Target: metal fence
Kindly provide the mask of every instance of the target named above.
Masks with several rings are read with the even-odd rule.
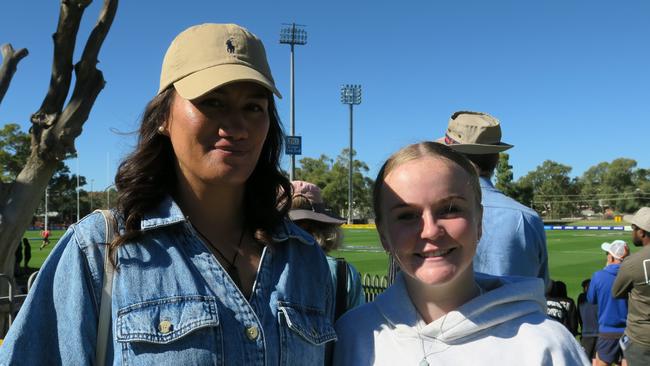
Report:
[[[0,294],[0,317],[5,317],[6,321],[5,325],[5,329],[0,329],[0,338],[3,338],[11,325],[15,316],[26,298],[27,294],[18,293],[15,290],[17,287],[14,279],[7,275],[0,273],[0,288],[3,288],[7,290],[6,294]],[[27,284],[27,292],[28,292],[36,277],[38,270],[29,276]]]
[[[387,276],[372,275],[368,274],[364,274],[362,278],[362,285],[365,297],[366,303],[374,301],[377,295],[383,292],[389,285]]]

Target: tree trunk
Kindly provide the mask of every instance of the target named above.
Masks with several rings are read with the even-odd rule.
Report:
[[[31,154],[25,166],[14,182],[2,185],[0,191],[0,273],[4,273],[13,278],[15,251],[29,225],[42,196],[54,172],[58,161],[75,152],[74,141],[78,137],[96,99],[105,84],[102,73],[96,68],[98,61],[98,53],[109,30],[116,12],[118,0],[105,0],[97,22],[89,37],[80,60],[74,67],[76,81],[69,102],[64,106],[70,87],[72,76],[72,62],[78,29],[84,11],[92,0],[61,0],[59,21],[53,38],[54,44],[54,57],[49,89],[39,110],[32,115],[31,142]],[[0,321],[0,337],[4,336],[1,330],[6,328],[6,316],[1,316]],[[22,57],[27,54],[21,50],[13,55],[14,64],[11,73],[15,72],[16,54]],[[8,292],[0,283],[0,297]],[[0,82],[5,80],[0,73]]]
[[[21,240],[26,228],[30,225],[33,215],[40,203],[42,197],[40,193],[44,191],[56,167],[56,161],[47,162],[39,158],[33,151],[26,165],[16,179],[8,188],[7,197],[2,200],[4,204],[0,209],[0,244],[0,264],[2,272],[12,277],[15,258],[14,253],[18,246],[22,244]]]

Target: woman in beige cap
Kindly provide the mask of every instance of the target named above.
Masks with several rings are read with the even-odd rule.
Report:
[[[117,206],[110,216],[95,212],[70,227],[48,258],[0,352],[0,364],[40,365],[45,364],[81,365],[86,364],[247,365],[312,365],[323,364],[325,344],[336,338],[332,325],[332,286],[325,256],[314,242],[286,218],[289,205],[288,193],[291,185],[278,168],[283,136],[272,94],[279,95],[271,75],[262,42],[245,28],[231,24],[201,24],[185,30],[174,39],[164,58],[158,93],[145,109],[137,147],[121,164],[115,180],[119,195]],[[111,241],[113,218],[117,221],[119,231]]]

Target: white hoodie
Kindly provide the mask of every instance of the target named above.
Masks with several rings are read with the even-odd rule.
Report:
[[[444,316],[426,325],[410,301],[401,273],[393,284],[373,302],[356,308],[345,314],[336,324],[338,339],[335,346],[334,365],[348,366],[379,365],[488,365],[492,366],[523,365],[591,365],[583,350],[563,325],[547,317],[543,292],[544,284],[540,279],[524,277],[498,277],[477,273],[475,278],[484,293]]]

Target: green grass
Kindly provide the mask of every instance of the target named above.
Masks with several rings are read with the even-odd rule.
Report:
[[[585,279],[590,278],[592,274],[605,266],[606,258],[605,252],[600,249],[601,243],[619,239],[624,240],[631,246],[632,253],[635,249],[631,243],[631,233],[619,231],[547,231],[547,245],[549,256],[549,271],[552,279],[565,281],[570,297],[575,299],[581,291],[580,283]]]
[[[61,230],[51,230],[50,233],[50,244],[41,250],[39,248],[42,242],[40,235],[40,231],[29,231],[25,232],[24,237],[28,238],[30,242],[31,248],[31,258],[29,262],[29,268],[40,268],[47,257],[56,243],[57,243],[59,238],[63,235],[65,231]]]
[[[605,253],[599,248],[602,242],[620,239],[624,240],[630,245],[631,232],[613,231],[546,231],[549,257],[549,271],[552,279],[565,281],[570,296],[575,299],[581,291],[580,283],[605,265]],[[387,270],[388,258],[381,246],[377,232],[373,229],[364,229],[344,228],[345,237],[343,250],[332,252],[332,256],[344,257],[354,265],[362,274],[385,275]],[[32,257],[30,261],[30,267],[39,268],[64,231],[53,231],[51,237],[51,244],[42,250],[38,249],[41,242],[39,231],[28,231],[25,236],[29,238],[32,245]],[[638,249],[632,246],[632,252]]]

